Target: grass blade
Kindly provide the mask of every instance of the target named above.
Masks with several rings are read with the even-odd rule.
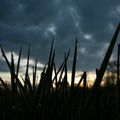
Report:
[[[63,62],[59,68],[56,74],[58,75],[63,67],[65,63],[65,61],[63,61]],[[67,61],[70,53],[70,50],[69,50],[66,57],[66,61]],[[54,82],[56,75],[53,79],[52,84]]]
[[[50,66],[52,58],[53,50],[54,40],[54,36],[52,41],[50,53],[49,55],[48,66]]]
[[[14,62],[13,53],[11,53],[11,79],[12,93],[13,97],[14,96],[16,92],[17,88],[17,87],[15,79],[15,67]]]
[[[106,69],[110,58],[115,44],[120,30],[120,24],[119,24],[112,39],[108,49],[102,63],[100,68],[99,71],[98,77],[96,78],[93,88],[98,88],[99,87],[101,82]]]
[[[118,45],[118,49],[117,62],[117,85],[120,90],[120,80],[119,75],[120,69],[119,71],[120,63],[120,44]]]
[[[28,75],[29,64],[30,52],[30,46],[29,44],[28,52],[27,63],[25,76],[25,87],[24,85],[25,89],[27,89],[27,85]]]
[[[35,94],[35,88],[36,82],[36,78],[37,66],[37,59],[35,63],[35,68],[33,72],[33,90]]]
[[[73,61],[72,70],[71,84],[71,98],[72,96],[74,91],[74,87],[75,75],[76,64],[77,54],[77,46],[78,42],[76,37],[76,39],[75,48]]]
[[[17,66],[17,70],[16,74],[18,77],[20,63],[21,56],[22,50],[22,46],[21,46],[19,54]]]

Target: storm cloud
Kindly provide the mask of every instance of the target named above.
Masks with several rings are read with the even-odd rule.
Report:
[[[120,1],[118,0],[112,1],[114,0],[100,0],[102,1],[94,0],[50,0],[9,0],[0,0],[0,42],[3,46],[7,53],[8,52],[12,51],[18,54],[20,46],[23,45],[23,58],[25,58],[29,43],[31,46],[31,59],[38,59],[39,63],[46,64],[48,58],[50,46],[53,37],[53,35],[55,39],[56,57],[56,63],[62,62],[62,58],[64,58],[64,52],[69,50],[71,48],[72,51],[70,55],[69,63],[73,62],[72,61],[72,57],[74,49],[73,50],[76,37],[77,36],[79,44],[78,49],[77,70],[84,70],[89,71],[93,70],[97,67],[99,67],[110,41],[119,22],[120,18]],[[3,63],[3,59],[0,59],[0,71],[6,71],[7,69]]]

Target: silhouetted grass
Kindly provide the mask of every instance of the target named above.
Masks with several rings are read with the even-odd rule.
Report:
[[[76,61],[77,59],[77,44],[78,42],[76,37],[72,67],[71,84],[72,85],[68,85],[68,73],[67,64],[70,52],[70,49],[67,54],[65,53],[63,61],[59,68],[56,68],[55,60],[55,56],[56,52],[54,48],[54,37],[53,39],[48,60],[48,64],[46,65],[41,73],[41,77],[39,81],[37,81],[37,59],[33,68],[33,76],[30,80],[29,71],[30,49],[30,44],[28,50],[25,78],[22,77],[23,82],[19,77],[19,70],[22,51],[22,46],[20,49],[18,60],[16,67],[15,66],[13,53],[11,53],[11,63],[7,58],[2,46],[0,46],[2,54],[9,68],[10,73],[11,77],[11,84],[8,86],[0,76],[0,80],[1,84],[0,89],[0,119],[3,120],[28,120],[26,119],[33,120],[76,120],[80,119],[81,120],[104,120],[109,119],[107,120],[119,119],[120,115],[120,108],[115,106],[120,105],[119,94],[119,52],[120,48],[118,46],[118,51],[117,78],[117,82],[116,86],[112,86],[102,87],[100,85],[102,80],[115,44],[117,39],[118,34],[120,29],[120,25],[118,25],[117,29],[110,44],[106,54],[101,65],[100,69],[96,69],[96,79],[92,88],[88,88],[87,83],[87,73],[84,71],[77,85],[75,85]],[[80,85],[83,81],[83,87],[80,87]],[[54,72],[54,77],[53,75]]]

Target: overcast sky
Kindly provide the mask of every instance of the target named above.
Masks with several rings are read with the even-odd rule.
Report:
[[[104,55],[106,51],[108,45],[120,20],[120,0],[0,0],[0,42],[5,50],[9,58],[9,51],[13,51],[17,57],[21,45],[23,46],[22,61],[22,67],[26,66],[24,60],[27,55],[28,44],[32,45],[31,46],[31,64],[33,64],[33,60],[37,58],[39,62],[39,66],[42,67],[42,65],[47,63],[48,56],[50,48],[50,46],[53,36],[55,37],[56,61],[57,64],[61,63],[64,57],[64,52],[69,50],[71,47],[71,52],[69,60],[69,63],[71,63],[74,49],[73,50],[76,37],[77,36],[79,44],[78,49],[77,70],[89,71],[93,70],[101,64]],[[3,60],[0,54],[0,71],[7,71],[6,64]],[[120,41],[120,39],[118,39],[118,44]],[[69,64],[69,68],[72,66]]]

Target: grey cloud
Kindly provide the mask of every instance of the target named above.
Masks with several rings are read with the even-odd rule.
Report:
[[[98,66],[101,62],[102,58],[96,55],[102,51],[104,52],[106,51],[101,48],[110,41],[120,18],[119,11],[115,9],[120,5],[119,0],[114,1],[112,0],[103,0],[99,1],[93,0],[89,1],[85,0],[65,0],[67,1],[59,0],[51,0],[53,1],[45,0],[34,0],[36,1],[30,0],[0,0],[0,42],[4,47],[8,51],[12,50],[18,53],[20,45],[24,46],[23,47],[23,56],[26,56],[29,43],[31,46],[31,58],[35,59],[35,58],[39,59],[42,63],[46,63],[48,58],[50,46],[52,40],[53,34],[55,37],[56,59],[58,65],[61,58],[64,58],[64,52],[70,48],[72,49],[71,56],[73,55],[75,39],[77,35],[79,43],[79,48],[85,48],[85,54],[79,51],[78,52],[78,69],[82,70],[87,69],[85,70],[90,70]],[[91,37],[89,38],[84,37],[84,35],[91,35]],[[72,61],[72,57],[70,57],[69,62],[70,64]],[[87,66],[86,63],[90,63]],[[111,24],[111,29],[109,28]],[[1,69],[2,71],[2,66]]]

